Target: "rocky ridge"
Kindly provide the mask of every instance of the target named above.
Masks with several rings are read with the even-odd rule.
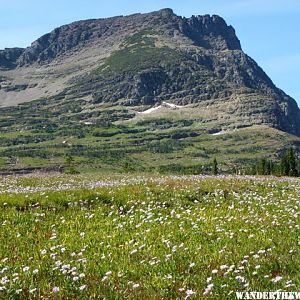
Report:
[[[232,26],[228,26],[221,17],[215,15],[193,16],[189,18],[177,16],[170,8],[151,13],[81,21],[62,26],[43,36],[24,49],[18,48],[0,50],[0,104],[7,106],[38,99],[60,99],[62,107],[71,101],[79,101],[81,107],[75,114],[82,114],[82,120],[94,121],[86,111],[102,110],[104,105],[120,106],[131,112],[139,112],[167,101],[176,105],[193,107],[193,118],[210,126],[220,128],[246,126],[262,124],[277,128],[293,134],[300,135],[300,112],[295,100],[276,87],[257,63],[243,52],[239,41]],[[183,117],[188,118],[188,112]]]

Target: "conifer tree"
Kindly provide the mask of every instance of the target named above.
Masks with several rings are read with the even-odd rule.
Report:
[[[281,161],[281,175],[284,176],[299,176],[297,168],[296,159],[294,151],[292,147],[290,147],[282,158]]]
[[[289,148],[287,154],[287,158],[289,166],[289,171],[288,175],[291,176],[298,176],[298,174],[296,166],[296,161],[295,154],[293,148]]]
[[[218,164],[216,158],[214,158],[213,163],[212,169],[213,175],[217,175],[218,173]]]

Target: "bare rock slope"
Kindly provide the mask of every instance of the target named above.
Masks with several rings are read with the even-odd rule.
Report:
[[[214,15],[194,16],[187,18],[177,16],[170,8],[151,13],[81,21],[60,27],[41,37],[28,48],[13,48],[0,51],[0,106],[11,106],[34,100],[46,102],[57,106],[54,112],[69,115],[75,113],[81,120],[97,122],[97,112],[108,106],[116,106],[133,113],[155,107],[165,102],[192,108],[191,118],[212,127],[224,128],[229,127],[240,127],[263,124],[300,136],[300,112],[295,100],[276,87],[256,62],[244,53],[232,27],[227,25],[221,17]],[[80,104],[74,113],[65,107],[71,102]],[[188,109],[183,118],[189,118]]]

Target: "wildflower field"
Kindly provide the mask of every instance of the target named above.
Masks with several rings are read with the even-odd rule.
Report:
[[[136,177],[132,175],[107,176],[93,175],[33,175],[16,177],[1,177],[0,182],[0,299],[236,299],[235,291],[300,291],[300,230],[299,226],[300,208],[300,183],[297,179],[252,177],[152,176]]]

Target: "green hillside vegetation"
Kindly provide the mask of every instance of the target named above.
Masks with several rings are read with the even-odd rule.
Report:
[[[177,116],[177,111],[167,114],[163,117],[148,116],[142,119],[138,118],[132,119],[133,113],[123,108],[99,107],[91,123],[86,123],[81,120],[81,115],[70,107],[71,102],[59,100],[54,107],[51,101],[46,99],[25,104],[19,107],[2,109],[0,147],[1,169],[45,168],[62,169],[67,167],[66,156],[70,155],[74,160],[74,167],[80,171],[101,171],[106,172],[115,171],[122,172],[126,171],[199,174],[200,173],[210,173],[212,160],[216,157],[221,172],[244,172],[259,159],[264,157],[278,162],[288,146],[299,146],[299,138],[265,126],[256,126],[229,131],[221,135],[212,135],[205,125],[200,123],[195,119],[186,120]]]
[[[114,51],[104,62],[102,66],[95,70],[92,74],[100,74],[104,76],[120,74],[135,74],[140,71],[155,67],[170,67],[171,64],[178,62],[183,55],[176,51],[168,47],[155,47],[155,35],[156,33],[150,30],[143,30],[138,33],[125,38],[120,50]]]

